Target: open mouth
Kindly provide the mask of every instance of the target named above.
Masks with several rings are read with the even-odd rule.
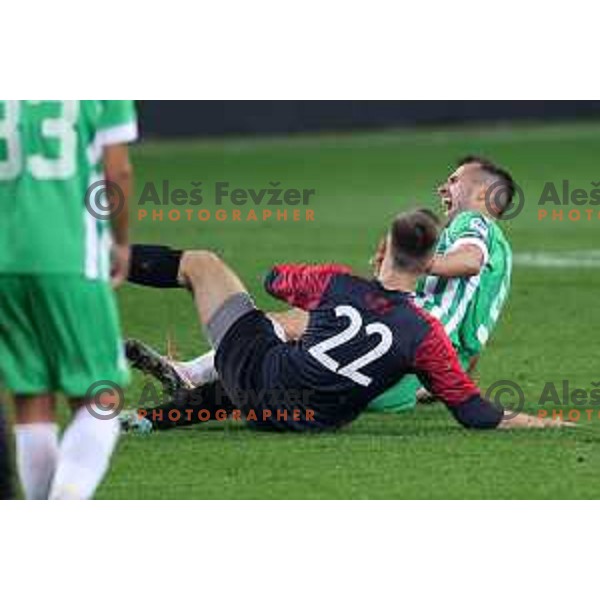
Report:
[[[451,197],[447,196],[443,196],[441,199],[442,205],[446,212],[450,212],[453,206],[453,203]]]

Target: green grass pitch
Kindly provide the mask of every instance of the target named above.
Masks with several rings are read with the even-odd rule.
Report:
[[[366,272],[369,257],[389,218],[398,210],[418,203],[438,207],[432,191],[460,155],[480,153],[508,166],[524,190],[527,202],[520,216],[504,225],[517,256],[532,252],[564,255],[596,248],[600,223],[537,221],[537,199],[545,181],[569,179],[574,187],[591,188],[591,181],[599,181],[600,125],[581,124],[503,128],[430,130],[174,142],[148,141],[133,149],[138,194],[145,182],[169,179],[171,187],[191,188],[191,182],[203,181],[204,208],[215,211],[213,187],[216,181],[231,181],[231,187],[261,188],[279,180],[281,187],[314,188],[314,222],[139,221],[132,206],[133,240],[218,250],[241,275],[263,308],[284,308],[262,291],[261,276],[274,261],[342,261]],[[256,434],[235,423],[213,424],[146,436],[124,435],[109,475],[99,490],[97,498],[170,499],[213,498],[600,498],[600,427],[597,416],[580,431],[504,432],[473,433],[462,430],[440,405],[397,416],[366,415],[339,433],[308,436]],[[482,389],[499,379],[515,379],[526,392],[531,411],[546,381],[570,380],[572,387],[590,388],[598,378],[598,266],[521,266],[516,262],[508,305],[479,366]],[[189,297],[183,291],[157,291],[125,286],[118,292],[125,335],[140,338],[164,350],[168,333],[174,338],[179,357],[188,358],[207,349]],[[136,373],[127,394],[128,406],[134,407],[146,380]],[[221,208],[236,208],[228,202]]]

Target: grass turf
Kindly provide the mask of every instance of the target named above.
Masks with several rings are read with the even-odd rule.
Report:
[[[343,261],[364,272],[375,243],[389,218],[398,210],[418,203],[436,206],[433,190],[460,155],[482,153],[508,166],[525,192],[526,204],[522,214],[504,225],[516,253],[586,251],[594,248],[599,223],[537,221],[537,199],[546,180],[570,179],[572,187],[588,188],[598,179],[597,158],[600,154],[600,125],[581,125],[369,133],[175,142],[145,142],[132,151],[139,193],[145,182],[168,179],[171,187],[191,188],[191,182],[203,181],[203,207],[215,215],[214,183],[228,180],[233,187],[256,188],[271,187],[269,182],[281,182],[280,187],[313,188],[317,191],[309,207],[315,211],[315,222],[178,221],[137,220],[137,205],[132,208],[134,240],[167,243],[188,248],[216,248],[240,274],[263,308],[284,308],[262,292],[261,275],[274,261]],[[340,433],[308,436],[256,434],[234,423],[213,424],[143,437],[124,435],[111,472],[97,493],[99,498],[591,498],[600,497],[600,429],[596,417],[580,431],[504,432],[474,433],[463,431],[440,405],[397,416],[367,415]],[[546,381],[570,380],[571,386],[589,389],[598,377],[594,360],[598,269],[522,267],[515,265],[512,292],[500,323],[482,358],[479,369],[482,388],[499,379],[514,379],[524,388],[532,411]],[[173,336],[180,358],[195,355],[207,349],[188,295],[178,291],[157,291],[125,286],[119,292],[124,332],[164,349],[167,335]],[[136,373],[127,395],[129,406],[134,407],[146,380]],[[250,205],[236,207],[226,201],[221,208],[248,212]]]

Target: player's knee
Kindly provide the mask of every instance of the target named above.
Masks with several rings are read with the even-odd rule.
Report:
[[[206,276],[220,267],[222,263],[220,258],[214,252],[203,250],[195,250],[191,251],[186,251],[184,255],[185,272],[188,277],[195,278]]]

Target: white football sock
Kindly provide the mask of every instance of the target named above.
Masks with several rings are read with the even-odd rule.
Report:
[[[49,496],[51,500],[84,499],[90,499],[103,478],[109,466],[110,459],[119,436],[120,428],[117,418],[102,420],[92,416],[84,406],[78,410],[71,423],[65,431],[60,445],[58,461]]]
[[[58,454],[58,426],[53,423],[34,423],[30,424],[19,424],[14,426],[14,430],[16,446],[16,458],[18,474],[25,497],[29,500],[44,500],[48,498],[50,486],[55,471]]]
[[[174,368],[195,386],[199,386],[209,382],[216,381],[219,377],[214,365],[215,351],[210,351],[192,360],[184,362],[177,362],[173,363]]]
[[[198,386],[218,380],[219,376],[214,366],[215,351],[210,351],[192,360],[183,362],[173,362],[173,365],[177,372],[189,381],[193,386]],[[273,327],[276,334],[282,341],[286,341],[286,336],[283,327],[277,321],[272,320]]]

